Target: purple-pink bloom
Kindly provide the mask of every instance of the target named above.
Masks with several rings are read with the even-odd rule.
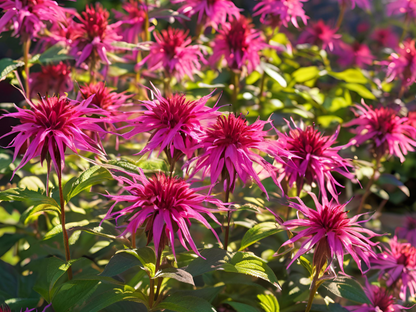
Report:
[[[336,52],[339,56],[338,63],[343,66],[358,66],[359,68],[363,68],[367,65],[372,65],[374,58],[369,48],[366,44],[355,42],[351,45],[344,42],[340,42],[340,48]]]
[[[201,46],[197,45],[191,45],[192,39],[188,36],[189,32],[181,29],[175,29],[169,26],[168,29],[160,32],[155,32],[154,35],[156,41],[152,45],[148,56],[142,60],[142,63],[147,63],[148,69],[149,71],[153,71],[163,69],[166,76],[171,77],[176,77],[177,80],[181,80],[187,75],[193,82],[193,75],[199,72],[201,68],[200,62],[205,62],[203,54],[201,52]]]
[[[175,177],[169,177],[162,173],[157,174],[148,179],[140,168],[139,174],[129,174],[129,178],[125,177],[114,177],[120,182],[126,185],[122,188],[130,194],[128,195],[106,195],[111,200],[116,201],[109,210],[105,218],[118,218],[125,215],[129,215],[126,228],[122,234],[123,236],[131,232],[134,236],[139,227],[144,225],[148,244],[153,240],[156,254],[161,255],[166,245],[170,243],[174,255],[176,257],[174,243],[176,233],[182,246],[188,251],[188,244],[194,252],[199,256],[201,256],[189,231],[191,223],[191,219],[195,219],[213,232],[218,241],[220,241],[216,233],[207,221],[202,214],[206,214],[216,223],[221,225],[213,213],[227,210],[221,201],[209,195],[202,195],[197,193],[198,189],[191,189],[189,183],[182,179]],[[132,204],[116,212],[112,212],[115,206],[121,202],[127,202]],[[217,208],[208,208],[204,206],[209,203]]]
[[[209,174],[212,186],[219,181],[224,181],[224,189],[234,190],[237,177],[241,179],[243,183],[247,183],[250,179],[254,180],[262,191],[268,196],[266,190],[262,184],[259,175],[261,171],[270,176],[277,182],[275,175],[276,168],[269,163],[262,157],[253,151],[256,150],[268,153],[270,148],[271,140],[266,139],[267,131],[263,131],[264,126],[271,122],[257,119],[253,124],[249,125],[247,120],[241,115],[237,117],[233,114],[218,116],[216,123],[211,126],[206,128],[204,137],[200,145],[204,150],[200,155],[190,160],[188,164],[188,170],[193,169],[192,176],[201,171],[203,178]],[[262,169],[257,173],[253,166],[255,163]]]
[[[45,159],[51,159],[58,174],[64,166],[65,162],[65,153],[66,147],[76,153],[80,150],[87,151],[100,155],[105,155],[99,142],[98,135],[93,139],[85,133],[87,131],[91,133],[99,134],[105,132],[101,127],[97,125],[97,119],[88,117],[88,115],[105,115],[105,112],[100,109],[89,107],[93,97],[81,102],[68,99],[64,96],[42,97],[39,103],[35,104],[28,100],[31,109],[23,109],[16,106],[17,112],[9,113],[0,118],[11,117],[19,119],[21,124],[13,127],[12,131],[2,137],[14,134],[18,134],[7,147],[14,148],[13,162],[18,155],[21,148],[27,143],[28,145],[27,149],[20,164],[15,168],[14,173],[34,158],[40,156],[42,164]]]
[[[228,27],[228,20],[238,19],[240,15],[240,9],[238,9],[232,1],[228,0],[175,0],[171,3],[184,3],[178,10],[178,12],[187,16],[192,16],[197,15],[199,24],[202,24],[206,27],[211,26],[218,31],[220,27],[224,28]]]
[[[370,305],[366,303],[361,305],[352,306],[348,306],[344,307],[349,311],[358,312],[400,312],[404,309],[409,309],[412,307],[405,307],[396,303],[395,304],[395,299],[391,293],[386,289],[369,283],[367,278],[365,276],[366,286],[364,291],[371,303]]]
[[[100,60],[107,65],[111,64],[106,53],[113,50],[112,43],[121,40],[121,36],[118,35],[115,30],[118,27],[119,23],[109,25],[109,12],[103,8],[100,3],[96,3],[95,8],[92,6],[87,6],[85,10],[79,18],[80,22],[73,30],[72,38],[73,42],[70,52],[77,59],[76,66],[80,66],[84,62],[88,60],[88,64],[97,64]],[[89,69],[94,71],[94,68]]]
[[[396,234],[398,238],[402,239],[406,239],[409,243],[415,247],[416,247],[416,218],[415,218],[411,216],[407,216],[405,222],[404,227],[400,227],[396,229]]]
[[[385,28],[376,28],[373,32],[371,36],[371,38],[375,41],[382,47],[396,48],[398,46],[399,42],[399,37],[391,28],[387,27]]]
[[[227,63],[229,68],[233,70],[242,70],[244,67],[249,75],[260,63],[260,57],[259,52],[267,46],[260,32],[254,28],[248,19],[241,15],[240,18],[232,21],[229,28],[221,29],[216,36],[213,45],[213,53],[210,59],[210,62],[214,68],[217,62],[223,58],[224,58]]]
[[[408,290],[413,298],[416,293],[416,248],[408,243],[401,243],[397,241],[397,237],[396,236],[389,240],[390,249],[386,249],[383,253],[377,255],[376,259],[372,260],[373,268],[380,270],[380,276],[386,276],[386,286],[400,290],[400,298],[404,301],[406,301]]]
[[[53,24],[58,23],[66,18],[66,13],[72,13],[72,9],[66,9],[59,6],[57,2],[49,0],[2,0],[0,3],[0,8],[4,10],[4,14],[0,19],[0,33],[7,30],[13,30],[13,36],[20,36],[24,40],[38,38],[40,34],[46,27],[45,22],[50,22]]]
[[[264,24],[269,25],[273,27],[278,27],[282,24],[287,28],[290,21],[297,29],[299,27],[297,19],[299,17],[303,22],[306,26],[308,17],[305,13],[302,2],[306,2],[308,0],[261,0],[254,8],[255,13],[252,15],[255,16],[260,15],[260,21]]]
[[[67,92],[72,91],[74,86],[71,75],[71,70],[70,66],[65,63],[61,62],[57,64],[53,64],[42,66],[40,72],[35,72],[31,73],[30,78],[30,83],[31,97],[39,93],[43,96],[46,95],[62,95]]]
[[[387,78],[387,82],[390,82],[397,78],[401,79],[403,86],[408,87],[414,83],[416,79],[416,54],[415,41],[409,39],[401,43],[399,47],[398,53],[392,53],[389,58],[389,61],[382,63],[388,66],[386,74]]]
[[[363,273],[367,272],[370,267],[370,258],[376,257],[375,252],[371,249],[378,244],[370,241],[370,238],[378,235],[370,230],[361,226],[361,223],[367,222],[367,220],[357,221],[362,214],[349,218],[346,211],[343,210],[349,202],[342,204],[337,203],[332,200],[328,201],[324,196],[321,204],[314,193],[309,193],[313,199],[316,207],[316,210],[310,208],[305,205],[301,199],[297,197],[299,204],[294,202],[289,202],[289,207],[293,208],[299,211],[305,217],[284,222],[283,226],[291,231],[299,227],[303,228],[294,237],[285,242],[282,246],[294,243],[301,239],[306,238],[302,242],[300,248],[289,264],[288,268],[295,260],[315,247],[317,251],[320,250],[323,254],[316,255],[316,250],[314,256],[314,263],[316,257],[327,259],[330,264],[333,258],[337,258],[340,269],[344,272],[343,260],[345,254],[350,254],[360,269]],[[368,268],[365,272],[362,269],[362,260]]]
[[[362,106],[356,105],[356,111],[353,111],[357,117],[344,125],[345,127],[358,126],[351,131],[357,135],[350,141],[350,144],[360,145],[369,140],[372,140],[374,151],[379,157],[386,155],[399,157],[400,161],[404,162],[408,151],[414,151],[414,146],[416,146],[416,129],[407,123],[408,118],[398,116],[396,111],[391,108],[380,107],[378,108],[369,107],[362,100]]]
[[[345,159],[337,153],[346,146],[332,146],[336,141],[339,131],[339,127],[332,136],[325,136],[313,126],[308,126],[304,129],[297,126],[292,119],[293,127],[286,121],[290,129],[288,133],[282,133],[276,130],[279,137],[271,148],[271,155],[279,157],[284,161],[282,162],[276,157],[277,162],[281,163],[278,180],[281,181],[286,179],[290,188],[296,182],[298,195],[303,188],[305,180],[310,185],[314,182],[318,185],[321,195],[327,197],[327,191],[338,201],[338,193],[336,187],[344,187],[336,181],[331,172],[336,172],[344,176],[349,179],[353,179],[354,175],[348,171],[348,167],[354,167],[349,159]],[[289,156],[282,155],[282,150],[289,154]]]
[[[405,14],[407,20],[412,19],[416,17],[416,0],[392,0],[387,6],[387,14],[391,16],[392,15],[396,15]]]
[[[329,51],[331,51],[338,46],[341,35],[336,33],[338,29],[333,29],[329,26],[325,24],[324,20],[320,20],[315,23],[310,23],[306,28],[300,35],[298,41],[299,44],[307,43],[319,46],[324,50],[328,48]]]
[[[201,142],[204,134],[204,129],[216,121],[216,117],[221,114],[217,105],[210,109],[206,104],[212,93],[196,100],[191,101],[186,99],[185,95],[181,94],[175,94],[166,98],[162,96],[161,92],[155,88],[153,94],[155,100],[142,101],[143,105],[146,109],[140,116],[129,121],[129,125],[135,127],[123,136],[128,139],[137,134],[145,132],[150,132],[151,136],[146,145],[140,153],[142,154],[159,149],[159,154],[166,149],[167,154],[173,158],[176,151],[180,152],[178,158],[183,154],[190,158]]]
[[[345,7],[349,7],[353,9],[355,6],[356,5],[361,8],[367,10],[371,9],[370,8],[370,4],[369,0],[338,0],[340,5],[341,6]]]

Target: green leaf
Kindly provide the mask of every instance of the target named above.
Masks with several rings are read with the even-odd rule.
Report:
[[[59,224],[53,227],[50,231],[45,234],[44,239],[45,240],[46,240],[50,239],[59,234],[62,233],[62,226],[63,225]],[[90,222],[87,220],[83,220],[78,222],[74,222],[66,223],[65,225],[68,232],[70,229],[79,227],[87,225]]]
[[[269,312],[279,312],[280,310],[279,304],[278,301],[274,295],[270,294],[260,294],[256,296],[258,298],[260,302],[260,306],[262,307],[264,311]]]
[[[39,177],[35,176],[29,176],[25,177],[18,182],[18,187],[24,189],[26,189],[34,191],[40,191],[45,190],[45,186],[43,182],[41,181]]]
[[[279,288],[281,288],[278,282],[278,280],[272,269],[270,268],[262,258],[258,257],[252,253],[244,252],[236,252],[233,256],[229,262],[222,265],[222,269],[227,272],[231,272],[240,273],[253,276],[267,281]]]
[[[259,310],[249,305],[243,303],[230,301],[224,302],[229,305],[238,312],[259,312]]]
[[[134,50],[149,51],[149,46],[150,46],[148,42],[144,42],[135,44],[121,41],[115,41],[111,43],[111,45],[117,48],[118,48],[126,50]]]
[[[57,62],[66,60],[73,59],[73,56],[67,54],[67,50],[63,48],[59,45],[58,44],[51,47],[41,54],[37,60],[39,62],[43,64]]]
[[[31,307],[36,307],[39,302],[39,298],[12,298],[4,301],[9,306],[12,311],[25,311],[26,308]]]
[[[261,62],[260,66],[265,72],[268,75],[278,83],[284,88],[287,87],[287,83],[285,79],[278,73],[279,70],[280,69],[275,66],[274,65],[263,62]]]
[[[191,296],[182,296],[178,294],[173,294],[169,296],[156,306],[157,310],[167,309],[172,311],[181,312],[215,312],[215,310],[210,303],[203,299],[197,297]]]
[[[300,83],[308,81],[314,79],[318,77],[320,72],[318,68],[315,66],[310,66],[308,67],[302,67],[292,73],[292,77],[296,80],[295,81]]]
[[[63,284],[56,293],[52,300],[54,310],[57,312],[70,312],[81,311],[80,308],[86,301],[90,297],[91,297],[98,287],[101,282],[98,280],[72,280]]]
[[[199,289],[193,290],[181,290],[171,289],[172,293],[178,293],[182,296],[193,296],[204,299],[205,300],[211,303],[218,295],[223,289],[226,286],[221,286],[217,287],[207,287]]]
[[[110,277],[115,276],[122,273],[131,268],[138,266],[142,266],[142,264],[138,258],[134,255],[130,253],[126,252],[119,252],[112,256],[112,257],[106,266],[104,270],[100,275],[102,276],[106,276]]]
[[[16,244],[24,235],[22,234],[18,234],[14,233],[12,234],[4,233],[0,238],[0,257],[2,256]]]
[[[221,268],[222,265],[231,259],[231,254],[223,249],[217,248],[213,248],[209,249],[201,250],[200,254],[206,259],[199,257],[194,260],[190,263],[186,269],[192,276],[198,276],[208,272],[214,271]]]
[[[311,312],[346,312],[350,311],[337,304],[335,304],[323,305],[313,304],[311,310]]]
[[[335,295],[339,297],[347,299],[355,302],[371,304],[371,303],[360,284],[357,282],[355,280],[343,277],[339,277],[332,281],[323,283],[322,286]]]
[[[93,166],[82,173],[78,178],[69,180],[64,187],[63,193],[65,198],[66,202],[80,193],[84,190],[91,188],[93,185],[100,184],[104,181],[112,178],[112,177],[108,170],[99,166]]]
[[[153,278],[154,279],[158,278],[158,277],[175,279],[181,282],[190,284],[194,286],[195,286],[194,281],[192,275],[188,272],[182,269],[175,268],[171,267],[172,268],[167,268],[157,272]]]
[[[384,184],[388,184],[396,186],[407,196],[410,197],[410,192],[408,188],[404,185],[404,183],[397,179],[394,175],[390,174],[383,174],[378,178],[377,183],[382,185]]]
[[[364,86],[360,84],[354,83],[349,83],[342,85],[346,88],[357,93],[362,97],[368,99],[372,99],[372,100],[376,99],[376,98],[372,92],[370,91]]]
[[[265,222],[257,224],[246,232],[241,242],[241,246],[239,250],[240,251],[257,242],[262,239],[275,234],[283,230],[279,227],[277,223],[273,222]]]
[[[15,268],[9,264],[1,260],[0,261],[0,302],[5,300],[9,298],[15,298],[19,296],[18,292],[20,284],[19,274]]]
[[[18,68],[24,66],[24,62],[20,61],[15,61],[9,58],[5,58],[0,60],[0,81],[2,80],[9,74]]]
[[[155,269],[156,257],[154,251],[149,247],[142,247],[144,248],[140,248],[132,250],[123,250],[116,253],[116,254],[121,253],[126,253],[132,255],[137,258],[140,262],[142,266],[142,269],[146,271],[150,276],[150,277],[154,277],[156,272],[155,273]]]
[[[20,221],[26,225],[34,221],[38,218],[39,215],[43,214],[43,212],[50,212],[60,214],[60,208],[48,205],[41,204],[41,205],[34,206],[30,207],[25,211],[21,214]]]
[[[335,78],[339,80],[342,80],[349,83],[358,83],[363,84],[367,83],[367,79],[359,69],[348,69],[342,72],[328,72],[328,74]]]

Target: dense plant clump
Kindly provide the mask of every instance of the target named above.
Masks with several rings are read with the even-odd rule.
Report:
[[[385,312],[416,311],[416,101],[415,0],[235,0],[127,0],[98,2],[35,0],[0,0],[0,129],[0,312],[24,311],[63,312],[173,311],[180,312],[293,312],[328,311]]]

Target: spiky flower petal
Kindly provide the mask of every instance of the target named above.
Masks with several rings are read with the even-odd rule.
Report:
[[[416,247],[416,218],[412,217],[413,216],[409,216],[407,217],[403,227],[400,227],[396,229],[397,237],[401,239],[406,239],[412,246]]]
[[[305,30],[301,34],[298,39],[298,43],[302,44],[303,43],[307,43],[319,46],[323,49],[327,49],[331,51],[338,46],[341,35],[337,34],[336,35],[337,29],[333,29],[326,25],[323,20],[319,20],[318,22],[309,24]]]
[[[74,86],[71,75],[71,70],[70,66],[65,63],[61,62],[55,65],[54,64],[42,66],[40,72],[31,73],[30,78],[30,89],[33,96],[39,93],[43,96],[48,95],[63,95],[67,92],[72,91]]]
[[[388,65],[386,74],[388,83],[397,78],[401,80],[403,86],[408,87],[413,84],[416,80],[416,55],[415,40],[407,40],[399,45],[398,53],[392,53],[389,58],[389,61],[383,62],[383,64]]]
[[[127,95],[123,92],[122,93],[118,93],[111,88],[106,86],[104,82],[98,82],[96,83],[91,83],[81,86],[80,87],[80,93],[84,99],[88,99],[89,97],[93,96],[91,104],[103,109],[109,112],[113,112],[114,114],[118,113],[121,106],[123,106],[131,96]]]

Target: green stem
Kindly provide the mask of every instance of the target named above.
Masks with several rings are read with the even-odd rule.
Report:
[[[233,90],[232,97],[231,101],[234,109],[234,113],[238,112],[237,111],[237,100],[239,89],[239,74],[238,74],[233,71],[232,73],[233,79]]]
[[[148,12],[149,12],[148,5],[148,0],[145,0],[146,12],[144,27],[145,34],[144,37],[145,40],[143,41],[150,41],[149,23],[149,19]]]
[[[367,198],[370,194],[370,189],[375,180],[375,177],[378,172],[380,168],[380,162],[381,158],[382,157],[378,156],[376,162],[376,167],[375,165],[374,171],[369,181],[366,186],[364,194],[360,202],[359,209],[358,207],[357,214],[360,214]]]
[[[50,158],[47,159],[47,168],[46,185],[46,196],[49,197],[49,184],[50,178],[51,166],[51,162]],[[49,157],[49,155],[47,156],[48,157]]]
[[[341,4],[340,11],[336,25],[336,29],[339,29],[342,23],[344,16],[346,8],[346,6],[343,2],[343,4]]]
[[[260,102],[263,102],[265,98],[263,95],[264,91],[266,76],[266,72],[263,72],[263,74],[261,80],[260,87],[260,91],[259,96]]]
[[[228,211],[227,214],[227,225],[225,229],[225,235],[224,246],[224,250],[227,250],[228,246],[229,238],[230,227],[231,215],[231,211]],[[224,203],[228,203],[229,199],[230,191],[229,183],[228,182],[227,187],[225,194]]]
[[[155,298],[157,299],[157,297],[159,294],[160,289],[159,285],[159,281],[158,284],[156,286],[157,287],[156,292],[156,298],[155,296],[155,280],[149,275],[150,282],[150,286],[149,303],[150,308],[152,308],[154,304]],[[161,255],[162,251],[158,251],[158,255],[156,260],[155,271],[155,275],[158,271],[160,266],[161,259]]]
[[[319,286],[316,282],[317,282],[320,271],[319,273],[318,269],[313,279],[310,292],[307,306],[305,310],[305,312],[309,312],[311,309],[315,295]]]
[[[31,45],[30,37],[23,42],[23,57],[24,61],[25,79],[25,86],[26,96],[29,100],[30,98],[30,94],[29,75],[29,57],[30,43]]]
[[[69,247],[68,236],[65,225],[65,205],[63,196],[62,179],[62,171],[58,172],[58,176],[59,192],[60,196],[61,216],[61,223],[62,227],[63,237],[65,252],[66,261],[68,262],[71,260]],[[72,269],[70,266],[67,271],[69,280],[73,279],[72,278]]]
[[[164,80],[164,91],[165,97],[170,97],[171,95],[171,84],[172,78],[170,77],[165,79]]]

